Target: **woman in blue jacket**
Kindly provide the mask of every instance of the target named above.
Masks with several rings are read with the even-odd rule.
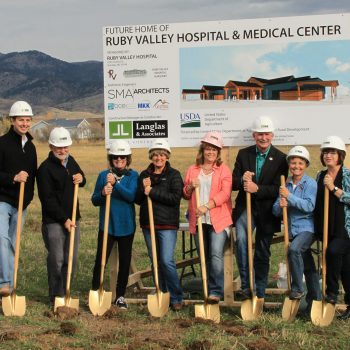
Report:
[[[315,239],[313,213],[315,207],[317,187],[316,181],[304,173],[309,164],[309,152],[304,146],[295,146],[288,152],[287,159],[291,176],[286,181],[286,186],[281,186],[279,191],[280,195],[275,202],[273,206],[273,214],[277,216],[281,216],[283,207],[288,207],[288,215],[289,237],[290,243],[288,251],[288,259],[291,275],[291,291],[289,297],[292,300],[299,300],[304,296],[303,283],[303,274],[305,274],[306,283],[308,292],[306,299],[310,308],[313,300],[320,300],[321,294],[319,284],[319,278],[311,252],[310,248]]]
[[[115,241],[118,245],[119,261],[119,269],[116,288],[116,296],[115,305],[123,309],[127,309],[127,304],[124,298],[126,288],[128,280],[134,235],[136,227],[134,201],[137,188],[138,178],[138,173],[128,167],[131,163],[131,150],[129,144],[123,140],[117,140],[112,143],[108,155],[108,159],[110,168],[101,172],[98,176],[96,183],[94,192],[91,199],[94,206],[99,206],[99,222],[98,243],[93,273],[92,290],[98,290],[100,281],[101,260],[102,252],[104,222],[106,201],[106,195],[111,193],[111,202],[108,232],[107,251],[107,262]]]

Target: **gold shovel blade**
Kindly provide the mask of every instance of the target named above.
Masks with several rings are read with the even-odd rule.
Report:
[[[318,301],[314,300],[312,304],[311,313],[311,319],[313,324],[317,326],[324,327],[325,327],[331,324],[333,320],[335,313],[335,305],[322,301]]]
[[[148,295],[148,299],[147,303],[148,309],[150,313],[153,317],[158,317],[158,318],[162,317],[168,312],[170,301],[170,295],[168,292],[164,293],[163,292],[159,292],[155,294]]]
[[[250,321],[258,319],[261,315],[263,311],[264,299],[265,298],[257,298],[255,295],[252,299],[248,299],[243,301],[241,305],[241,313],[242,319],[246,321]]]
[[[20,317],[24,316],[26,309],[26,305],[25,296],[18,296],[14,294],[11,295],[6,297],[2,297],[2,306],[3,312],[5,316],[20,316]]]
[[[195,305],[195,317],[204,319],[211,320],[215,323],[220,323],[220,312],[219,305],[217,304],[206,304],[202,305]]]
[[[103,315],[110,309],[112,301],[112,292],[107,292],[103,290],[102,291],[98,290],[97,291],[91,290],[90,289],[89,296],[89,308],[91,312],[94,316],[101,316]]]
[[[286,297],[283,304],[282,313],[282,319],[287,322],[293,322],[298,311],[300,304],[300,300],[292,300],[288,298],[290,297]]]
[[[78,311],[79,311],[79,299],[68,298],[64,297],[57,297],[55,298],[54,307],[54,312],[56,312],[58,307],[66,306],[67,307],[75,309]]]

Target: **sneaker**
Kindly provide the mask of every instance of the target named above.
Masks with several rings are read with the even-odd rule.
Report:
[[[0,289],[0,296],[2,297],[6,297],[10,295],[11,293],[11,287],[10,289],[9,285],[3,285]]]
[[[128,307],[127,303],[126,302],[124,297],[122,296],[118,298],[117,299],[115,302],[115,304],[118,308],[123,309],[127,309]]]
[[[183,305],[181,301],[180,303],[174,303],[170,305],[170,308],[174,311],[179,311],[181,310]]]
[[[218,304],[220,301],[220,297],[215,295],[209,295],[207,299],[208,304]]]
[[[304,292],[292,291],[291,291],[289,295],[289,299],[292,300],[301,300],[305,295],[305,293]]]

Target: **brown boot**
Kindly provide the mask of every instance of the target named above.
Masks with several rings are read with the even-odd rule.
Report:
[[[5,297],[9,296],[11,294],[11,290],[9,286],[10,285],[5,285],[1,287],[0,288],[0,296]]]

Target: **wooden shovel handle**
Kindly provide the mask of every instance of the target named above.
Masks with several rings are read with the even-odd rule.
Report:
[[[71,220],[73,225],[69,233],[70,237],[69,244],[68,267],[67,275],[66,288],[66,298],[68,299],[70,296],[70,287],[72,271],[73,258],[74,250],[75,227],[76,223],[76,216],[77,206],[78,196],[79,184],[75,184],[74,187],[73,207],[72,214],[72,220]]]
[[[324,194],[324,212],[323,233],[322,254],[322,292],[323,296],[325,296],[326,288],[326,252],[328,244],[328,232],[329,210],[329,191],[327,187],[325,185]]]
[[[282,210],[283,215],[284,233],[284,239],[285,257],[286,263],[287,277],[288,289],[291,290],[290,271],[288,259],[289,238],[288,222],[288,218],[287,207],[283,207]],[[282,187],[285,187],[285,176],[281,175],[280,181]]]
[[[100,283],[100,290],[103,288],[104,274],[106,262],[107,245],[108,237],[109,220],[110,212],[111,194],[107,194],[106,197],[105,213],[104,220],[104,229],[103,238],[102,251],[101,262]]]
[[[207,300],[208,296],[207,277],[206,265],[204,247],[204,240],[203,235],[202,220],[200,216],[198,216],[197,220],[198,232],[199,250],[200,256],[200,260],[202,276],[203,288],[204,300]],[[198,186],[195,187],[195,192],[196,204],[197,208],[200,207],[200,191]]]
[[[14,266],[13,287],[13,288],[15,292],[17,285],[17,274],[19,262],[20,246],[21,234],[22,224],[22,220],[23,206],[24,196],[25,182],[21,182],[20,185],[19,195],[18,208],[17,216],[16,237],[15,253]]]
[[[247,192],[246,193],[246,204],[247,224],[247,239],[248,243],[247,245],[248,253],[249,273],[249,279],[251,291],[253,292],[254,288],[253,275],[253,253],[252,248],[253,250],[252,239],[252,224],[251,203],[251,193]]]
[[[152,255],[152,259],[154,274],[155,285],[157,293],[159,293],[160,292],[159,287],[158,266],[157,250],[156,243],[155,231],[154,222],[153,207],[151,197],[147,196],[148,209],[149,219],[150,231],[151,239]]]

